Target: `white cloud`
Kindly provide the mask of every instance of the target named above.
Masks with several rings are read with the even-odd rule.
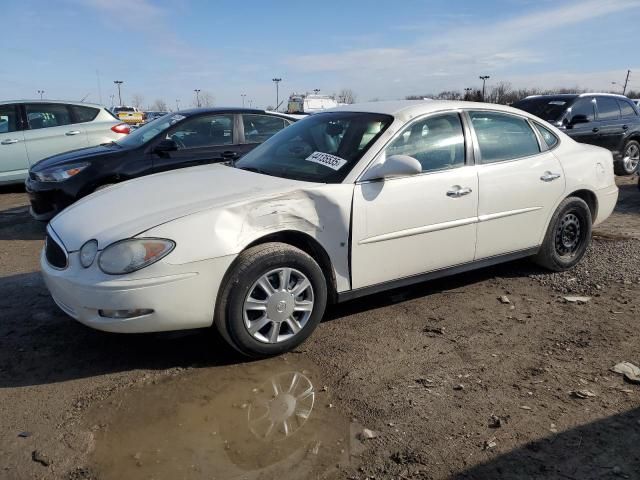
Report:
[[[640,8],[640,0],[583,0],[559,5],[536,3],[533,10],[519,16],[490,24],[470,26],[468,21],[462,27],[450,28],[437,33],[429,32],[428,38],[420,38],[408,45],[397,45],[392,48],[366,48],[316,54],[291,56],[285,58],[283,62],[286,67],[303,75],[329,73],[342,83],[347,82],[368,96],[389,95],[388,83],[395,81],[394,93],[403,88],[407,93],[468,86],[463,83],[476,78],[479,73],[499,72],[501,77],[528,65],[539,64],[541,70],[545,62],[552,63],[554,54],[547,50],[539,50],[537,41],[557,31],[607,15],[627,10]],[[511,76],[514,80],[530,78]]]

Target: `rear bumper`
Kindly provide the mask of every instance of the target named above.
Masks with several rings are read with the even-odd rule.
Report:
[[[595,226],[606,220],[612,213],[617,203],[619,191],[617,185],[613,185],[596,191],[598,206],[597,214],[593,224]]]

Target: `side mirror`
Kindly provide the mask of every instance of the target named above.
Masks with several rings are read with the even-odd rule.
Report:
[[[164,139],[157,144],[153,149],[154,153],[160,154],[178,150],[178,145],[174,140],[168,139]]]
[[[397,177],[409,176],[421,173],[422,171],[422,167],[419,161],[411,156],[403,155],[392,155],[387,157],[385,161],[374,165],[366,171],[362,179],[363,180],[372,180]]]
[[[568,124],[572,126],[575,125],[580,124],[589,123],[589,120],[587,116],[582,114],[578,114],[573,116],[570,120]]]

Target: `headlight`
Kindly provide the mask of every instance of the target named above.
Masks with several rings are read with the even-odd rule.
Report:
[[[98,263],[101,270],[105,273],[115,275],[130,273],[151,265],[170,253],[175,248],[175,242],[164,239],[148,238],[146,239],[129,239],[116,242],[107,247],[99,256]]]
[[[37,180],[43,182],[60,182],[72,177],[84,170],[89,165],[87,162],[78,164],[45,170],[41,172],[33,172]]]
[[[80,262],[84,268],[88,268],[93,262],[96,256],[98,249],[98,242],[94,239],[93,239],[86,242],[81,248],[79,252]]]

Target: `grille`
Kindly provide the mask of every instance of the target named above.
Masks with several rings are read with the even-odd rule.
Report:
[[[45,249],[45,253],[48,263],[52,266],[59,269],[63,269],[67,267],[67,256],[65,251],[55,240],[48,232],[46,238]]]

